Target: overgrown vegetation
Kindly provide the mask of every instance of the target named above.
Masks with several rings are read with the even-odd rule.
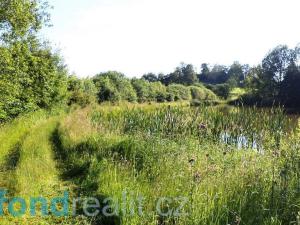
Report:
[[[40,108],[50,108],[57,104],[61,104],[66,94],[66,70],[58,54],[53,52],[47,44],[40,41],[37,36],[38,32],[44,24],[48,24],[47,4],[41,1],[31,0],[22,1],[16,0],[10,1],[0,0],[0,27],[1,31],[0,42],[0,91],[1,95],[0,104],[0,122],[15,117],[22,113],[34,111]]]
[[[109,205],[105,204],[100,207],[111,207],[112,216],[99,215],[93,218],[82,217],[83,213],[79,208],[77,217],[65,217],[63,224],[226,224],[289,224],[298,220],[299,192],[299,127],[279,109],[261,110],[248,108],[192,107],[185,106],[143,105],[130,104],[122,106],[104,106],[77,110],[65,116],[46,118],[37,123],[21,140],[18,145],[12,143],[4,155],[12,157],[10,152],[20,152],[10,172],[3,170],[4,175],[15,179],[7,179],[5,186],[20,196],[39,195],[44,193],[49,197],[62,194],[63,189],[68,190],[75,196],[88,197],[95,196],[101,201],[109,196],[112,200]],[[156,209],[159,197],[168,197],[172,199],[185,196],[188,200],[182,209],[186,214],[179,216],[172,214],[159,214]],[[63,221],[54,217],[37,217],[31,218],[26,216],[12,219],[16,222],[21,221],[46,221],[53,224]],[[126,212],[131,212],[134,206],[134,213],[124,213],[118,206],[124,196],[125,190],[129,202],[133,199],[134,205],[126,204]],[[160,205],[164,212],[177,208],[181,202],[175,200],[171,203]],[[137,214],[137,196],[143,196],[143,215]],[[36,170],[41,159],[48,169]]]
[[[281,110],[232,109],[228,111],[224,111],[217,108],[191,108],[165,107],[155,106],[101,108],[91,111],[90,118],[95,130],[89,128],[90,132],[85,132],[82,139],[70,120],[60,125],[59,134],[62,141],[62,148],[69,166],[68,171],[72,172],[74,181],[84,185],[87,194],[99,196],[109,196],[116,200],[121,201],[122,197],[122,191],[126,190],[134,196],[142,195],[146,198],[144,209],[152,213],[143,216],[137,215],[120,214],[113,220],[126,224],[263,224],[286,224],[297,220],[299,199],[298,194],[298,142],[296,130],[291,128],[292,122],[285,116]],[[189,213],[185,216],[177,217],[173,215],[161,216],[155,213],[155,200],[162,196],[175,197],[184,196],[189,198],[189,203],[182,209]],[[164,210],[178,206],[178,202],[174,202]],[[84,152],[80,152],[81,160],[78,160],[78,149]],[[70,134],[74,131],[77,135]]]
[[[299,47],[290,50],[287,46],[278,46],[265,57],[260,65],[254,68],[235,62],[230,66],[202,64],[199,74],[193,65],[183,63],[170,74],[146,74],[139,78],[128,78],[122,73],[111,71],[100,73],[91,78],[79,78],[75,75],[69,75],[61,57],[49,45],[38,38],[40,29],[49,23],[48,3],[40,0],[0,0],[0,189],[0,224],[69,224],[138,225],[142,224],[161,225],[223,224],[238,225],[247,224],[270,225],[300,224],[300,120],[296,117],[289,117],[285,112],[285,108],[275,106],[299,107],[300,89]],[[7,202],[17,196],[23,198],[28,206],[31,197],[43,196],[48,199],[63,195],[66,190],[70,196],[66,214],[57,217],[53,214],[30,216],[32,210],[22,211],[20,206],[16,204],[11,207]],[[95,197],[102,203],[98,206],[99,214],[88,217],[83,205],[71,210],[72,197],[79,198]],[[242,104],[269,106],[273,108],[211,106],[226,101]],[[19,218],[9,214],[9,207],[20,213]],[[39,212],[45,207],[41,204],[34,209]],[[62,204],[57,204],[55,210],[62,210]],[[109,215],[103,213],[104,208]]]

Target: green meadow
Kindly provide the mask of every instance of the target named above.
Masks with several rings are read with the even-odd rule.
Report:
[[[1,224],[137,224],[300,224],[300,187],[299,177],[300,156],[299,125],[296,119],[287,116],[281,108],[266,109],[211,106],[192,107],[185,103],[161,104],[145,104],[95,105],[80,109],[50,112],[39,111],[27,116],[23,116],[4,126],[0,129],[1,151],[1,187],[9,190],[6,194],[8,202],[2,204],[4,216],[0,217]],[[32,216],[28,210],[18,217],[12,216],[8,210],[9,200],[17,196],[25,199],[29,205],[29,197],[43,196],[47,199],[63,196],[64,190],[69,192],[69,214],[60,217],[50,214],[44,217],[39,212],[41,205],[36,205],[37,216]],[[101,202],[96,216],[86,216],[82,205],[77,207],[75,216],[71,214],[72,198],[86,198],[95,197]],[[20,210],[20,203],[13,206],[16,211]],[[59,203],[56,207],[61,210]]]
[[[246,1],[241,4],[237,1],[179,0],[124,0],[120,1],[90,0],[85,1],[49,0],[0,0],[0,225],[249,225],[300,225],[300,46],[297,42],[297,2],[281,1],[263,4],[259,1]]]

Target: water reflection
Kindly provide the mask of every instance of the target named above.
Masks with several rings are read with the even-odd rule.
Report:
[[[233,136],[228,133],[229,132],[225,132],[221,134],[220,138],[221,142],[229,145],[233,145],[239,149],[252,149],[257,151],[258,152],[263,153],[263,146],[259,143],[257,135],[252,135],[254,136],[250,138],[244,135]]]

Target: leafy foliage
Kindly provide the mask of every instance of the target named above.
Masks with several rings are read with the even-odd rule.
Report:
[[[188,100],[192,99],[191,98],[191,96],[190,89],[188,87],[178,84],[172,84],[167,87],[168,97],[167,96],[168,101]]]
[[[47,43],[42,43],[37,37],[38,32],[48,21],[48,15],[47,10],[48,6],[47,2],[35,0],[0,0],[0,91],[1,95],[0,104],[0,122],[15,117],[22,113],[32,111],[41,108],[49,108],[56,104],[65,102],[66,92],[66,76],[67,72],[59,54],[53,52]]]
[[[39,31],[44,25],[48,24],[49,20],[49,13],[46,11],[49,7],[47,1],[39,0],[0,0],[0,23],[1,39],[7,42],[10,41],[14,41],[22,39],[26,39]]]
[[[114,71],[110,71],[108,72],[99,74],[94,77],[93,80],[98,90],[98,98],[100,102],[106,101],[110,101],[115,102],[122,100],[126,100],[130,102],[133,102],[137,100],[137,96],[135,91],[131,84],[130,80],[126,78],[123,74]]]
[[[1,119],[4,120],[18,115],[23,112],[33,111],[39,108],[49,108],[55,104],[63,102],[66,95],[66,72],[65,67],[61,62],[59,55],[51,52],[51,48],[43,46],[36,39],[32,39],[27,41],[16,42],[8,47],[1,46],[0,51],[1,60],[0,69],[0,88],[3,98],[0,99],[0,111]]]
[[[212,91],[208,89],[203,86],[201,86],[197,85],[199,86],[191,86],[190,88],[192,99],[201,100],[217,100],[218,98]]]
[[[83,107],[95,102],[96,102],[96,88],[92,80],[88,79],[80,79],[75,76],[70,76],[68,79],[68,88],[69,96],[68,103],[69,105],[73,104],[77,104]]]
[[[288,106],[299,107],[300,105],[299,97],[300,95],[299,91],[300,81],[300,69],[298,64],[298,60],[300,55],[297,47],[294,49],[289,49],[287,46],[281,45],[275,48],[267,54],[260,65],[251,69],[249,77],[247,79],[246,83],[250,93],[243,97],[243,101],[250,104],[257,103],[264,105],[271,105],[275,103],[279,104],[283,104]]]
[[[214,93],[220,97],[224,98],[222,99],[227,99],[229,96],[231,89],[230,85],[228,83],[224,83],[224,84],[211,85],[207,85],[207,87],[213,91]]]

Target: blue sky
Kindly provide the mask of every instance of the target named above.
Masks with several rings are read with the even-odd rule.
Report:
[[[288,44],[291,48],[300,42],[300,31],[299,27],[300,17],[299,9],[300,5],[299,0],[187,0],[48,0],[55,8],[51,10],[53,27],[43,30],[44,37],[50,40],[55,48],[59,48],[70,71],[81,77],[92,76],[102,71],[115,70],[125,73],[128,77],[139,76],[147,72],[164,73],[172,72],[180,62],[193,63],[198,69],[203,62],[229,64],[238,59],[242,63],[257,64],[269,50],[279,44]]]

